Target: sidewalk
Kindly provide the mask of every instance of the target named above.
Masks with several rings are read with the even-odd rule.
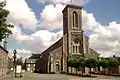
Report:
[[[0,80],[22,80],[24,78],[22,77],[17,77],[15,78],[14,72],[12,72],[6,76],[0,77]]]
[[[5,76],[2,76],[1,75],[0,80],[13,76],[13,72],[9,73],[9,74]]]

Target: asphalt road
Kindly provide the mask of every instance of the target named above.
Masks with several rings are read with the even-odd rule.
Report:
[[[12,75],[6,78],[2,79],[3,80],[120,80],[120,77],[104,76],[97,76],[97,78],[93,78],[83,77],[72,76],[59,74],[41,74],[35,73],[25,72],[24,75],[24,77],[20,78],[14,78]],[[0,78],[0,80],[1,80],[1,79]]]

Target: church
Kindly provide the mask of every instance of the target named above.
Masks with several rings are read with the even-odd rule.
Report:
[[[77,5],[72,4],[68,4],[63,10],[62,12],[63,14],[63,37],[59,40],[44,51],[42,52],[40,57],[36,62],[36,67],[35,67],[38,72],[43,73],[49,73],[53,72],[58,73],[63,71],[67,72],[68,71],[68,67],[67,64],[68,58],[73,57],[89,57],[93,58],[98,59],[100,55],[95,51],[93,49],[89,48],[89,37],[85,35],[84,31],[82,27],[82,7]]]

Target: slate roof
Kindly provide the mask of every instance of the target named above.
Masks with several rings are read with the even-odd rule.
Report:
[[[26,63],[36,63],[36,60],[38,59],[26,59]]]

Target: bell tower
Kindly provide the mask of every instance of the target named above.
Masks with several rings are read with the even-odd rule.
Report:
[[[62,12],[63,14],[63,28],[64,34],[69,33],[71,31],[81,31],[82,29],[82,19],[81,21],[82,17],[81,19],[82,15],[81,17],[82,13],[82,7],[76,5],[70,4],[66,6]]]
[[[66,6],[62,12],[63,14],[63,62],[64,66],[68,67],[67,66],[67,61],[69,57],[79,57],[84,55],[83,42],[83,37],[82,22],[82,7],[80,6],[75,5],[71,4],[70,4],[66,5]]]

